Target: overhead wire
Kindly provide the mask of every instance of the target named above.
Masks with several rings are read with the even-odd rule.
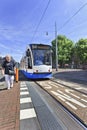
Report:
[[[32,37],[31,41],[32,43],[32,39],[33,40],[38,29],[42,21],[47,10],[51,0],[49,0],[43,13],[40,19],[40,20],[37,25]]]
[[[66,25],[79,13],[87,4],[86,2],[85,4],[84,4],[71,16],[62,26],[58,28],[58,32],[59,31],[63,28],[66,26],[64,25]]]
[[[73,29],[69,32],[66,33],[68,34],[72,34],[74,32],[76,32],[74,31],[81,27],[85,24],[87,24],[87,18],[85,21],[73,27]],[[64,33],[66,32],[62,31],[60,32]]]
[[[59,32],[61,29],[65,27],[66,24],[68,24],[73,19],[73,17],[75,17],[87,5],[87,3],[84,4],[58,29]],[[38,31],[38,27],[40,26],[41,23],[42,22],[43,18],[47,10],[51,0],[49,0],[46,7],[40,19],[39,23],[37,24],[35,31],[32,31],[32,32],[35,32],[33,34],[31,42],[34,39],[35,35],[37,32],[40,32],[40,31]],[[3,29],[3,30],[9,30],[5,28],[5,29]],[[49,31],[49,32],[54,32],[54,31]],[[45,32],[45,31],[42,31]],[[1,29],[2,30],[2,29]]]
[[[66,35],[69,35],[67,36],[72,35],[76,35],[74,36],[78,35],[78,33],[81,34],[83,33],[81,32],[83,31],[79,31],[79,27],[80,29],[81,30],[81,27],[85,24],[87,24],[87,20],[85,21],[82,23],[81,23],[74,27],[74,29],[69,32],[68,31]],[[85,32],[87,37],[87,31],[85,29],[86,33],[85,31],[84,34]],[[65,36],[65,32],[61,32],[64,34]],[[76,32],[77,32],[77,33],[76,33]]]
[[[65,26],[66,25],[79,13],[87,4],[86,2],[85,4],[84,4],[71,16],[62,26],[58,28],[58,31],[62,30]],[[32,41],[36,33],[40,31],[37,31],[40,24],[42,20],[47,9],[50,2],[50,0],[49,0],[45,10],[43,13],[41,18],[35,30],[31,41]],[[55,31],[50,31],[53,32]]]

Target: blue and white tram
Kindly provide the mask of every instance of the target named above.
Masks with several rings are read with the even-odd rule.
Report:
[[[25,56],[21,59],[21,67],[22,71],[27,78],[31,79],[50,78],[52,77],[52,50],[50,45],[38,44],[29,44],[26,50]]]

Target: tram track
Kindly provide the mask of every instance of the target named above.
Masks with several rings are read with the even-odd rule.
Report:
[[[61,80],[60,82],[55,80],[56,79],[49,79],[52,81],[60,85],[62,85],[66,87],[76,91],[82,94],[87,95],[87,91],[78,90],[80,89],[78,88],[72,87],[68,85],[61,83],[59,83],[63,81]],[[85,88],[84,86],[85,89],[83,90],[87,90],[86,86]],[[67,80],[66,83],[68,83]],[[74,82],[73,85],[75,85]]]
[[[84,92],[82,91],[69,86],[61,83],[57,83],[59,82],[53,80],[52,78],[51,80],[47,81],[36,81],[35,83],[41,87],[42,88],[55,99],[56,99],[57,103],[58,101],[59,103],[63,108],[64,110],[65,108],[65,111],[69,113],[77,122],[85,128],[83,129],[87,129],[87,119],[86,117],[82,116],[82,113],[84,111],[86,112],[87,110],[87,91]],[[60,88],[58,87],[63,88],[63,86],[68,93],[66,94],[67,93],[61,93],[63,92],[59,89]],[[68,97],[71,95],[76,99],[73,99],[72,98],[73,97]],[[56,90],[55,91],[55,93],[51,93],[54,91],[52,89]],[[75,100],[76,103],[77,101],[76,105],[73,101]],[[74,110],[73,112],[72,108],[70,108],[71,107],[73,107]],[[79,97],[80,95],[83,96],[83,97]],[[70,90],[68,92],[67,88],[68,89]],[[66,99],[68,98],[66,97],[71,98],[69,99]],[[81,105],[79,108],[79,104]],[[67,106],[68,104],[69,106],[68,108]],[[71,93],[71,94],[69,93],[70,91]],[[72,102],[70,101],[71,100],[72,100]],[[77,108],[75,107],[78,106]],[[84,116],[85,113],[83,114]],[[61,95],[63,94],[63,96]],[[64,95],[65,97],[63,97]],[[84,99],[82,98],[84,97]],[[65,100],[69,100],[67,101]],[[81,103],[80,101],[81,99]],[[74,107],[73,105],[73,104],[74,104]],[[79,112],[79,116],[78,114]],[[73,92],[75,93],[72,93]],[[68,94],[70,95],[67,95]],[[65,103],[66,102],[66,105]],[[78,110],[75,110],[76,109]]]

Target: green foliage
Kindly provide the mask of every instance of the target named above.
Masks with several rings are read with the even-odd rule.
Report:
[[[81,64],[87,64],[87,39],[80,39],[76,44],[77,57],[79,58]]]
[[[58,51],[58,60],[60,65],[63,66],[65,66],[63,65],[67,63],[68,64],[71,62],[72,58],[72,51],[74,46],[73,42],[64,36],[62,35],[58,35],[57,39]],[[56,43],[54,39],[52,42],[52,48],[54,53],[53,54],[53,61],[55,64],[54,60],[55,62],[55,57],[56,53],[55,55],[56,51],[55,53],[56,48],[56,44],[54,43]]]

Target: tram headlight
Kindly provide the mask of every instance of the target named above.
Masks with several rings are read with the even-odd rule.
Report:
[[[38,73],[38,70],[36,70],[36,73]]]
[[[50,72],[50,69],[47,71]]]

